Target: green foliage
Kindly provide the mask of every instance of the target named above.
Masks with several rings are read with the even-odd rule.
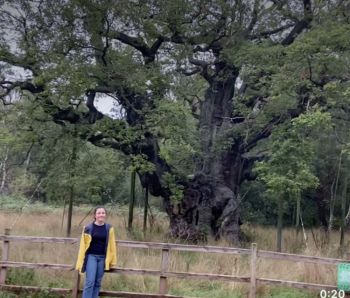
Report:
[[[148,157],[146,155],[142,154],[137,154],[139,155],[132,155],[130,156],[131,162],[130,170],[135,170],[142,174],[145,173],[150,173],[154,172],[155,168],[154,164],[148,161]]]
[[[125,176],[126,167],[124,157],[110,149],[100,149],[74,136],[74,128],[79,133],[85,129],[84,127],[65,126],[61,127],[50,122],[42,121],[44,114],[38,111],[34,112],[26,100],[23,100],[19,106],[8,108],[6,115],[2,115],[6,125],[0,129],[5,137],[0,143],[0,157],[2,161],[7,149],[9,157],[7,173],[6,187],[10,193],[46,201],[61,203],[69,196],[69,185],[74,185],[76,197],[76,202],[104,203],[121,198],[116,196],[118,188],[122,189],[126,183]],[[72,152],[74,144],[77,148],[77,158],[73,168],[72,157]]]
[[[11,293],[1,292],[0,294],[0,298],[14,298],[19,297],[15,294]]]
[[[330,125],[330,115],[319,111],[305,114],[295,119],[291,122],[291,126],[284,129],[277,130],[272,137],[271,151],[267,160],[257,163],[256,168],[259,178],[265,183],[268,190],[275,198],[288,194],[291,197],[298,197],[300,193],[309,188],[315,188],[318,184],[318,180],[313,171],[312,164],[315,158],[311,132],[320,129],[327,129]]]
[[[176,176],[171,174],[172,173],[165,173],[162,178],[162,183],[166,186],[167,186],[171,193],[170,198],[173,202],[178,202],[182,199],[184,187],[180,184],[178,184],[176,180]]]
[[[7,25],[0,28],[0,80],[16,77],[17,71],[10,65],[26,69],[25,79],[18,83],[27,83],[44,91],[38,93],[20,89],[20,84],[10,93],[17,98],[15,105],[6,108],[1,105],[0,126],[0,163],[9,158],[6,164],[6,191],[44,201],[61,202],[67,198],[70,188],[74,186],[78,202],[98,203],[122,199],[128,182],[127,169],[136,169],[141,173],[156,173],[160,167],[151,163],[159,157],[171,170],[161,178],[175,201],[181,200],[183,189],[179,181],[201,167],[201,162],[208,157],[204,152],[224,153],[235,150],[244,158],[262,160],[256,167],[260,180],[254,185],[256,193],[265,191],[260,183],[264,182],[269,194],[275,197],[287,194],[296,198],[306,190],[322,186],[328,190],[333,183],[328,177],[335,173],[337,158],[349,154],[348,119],[350,91],[348,71],[350,66],[349,18],[345,1],[312,1],[313,19],[291,44],[280,43],[291,31],[295,20],[309,21],[307,9],[301,1],[284,5],[279,2],[203,0],[193,5],[193,1],[179,0],[151,1],[120,1],[102,0],[40,1],[40,10],[37,1],[14,0],[0,6],[0,22]],[[92,125],[87,125],[85,99],[86,93],[95,88],[115,98],[121,112],[117,119],[103,119]],[[244,93],[236,89],[226,106],[218,104],[207,115],[201,114],[202,103],[213,103],[217,98],[213,89],[217,82],[224,82],[233,71],[242,82]],[[107,135],[97,146],[112,146],[129,154],[128,158],[109,149],[104,150],[87,145],[86,139]],[[74,127],[65,119],[59,122],[61,127],[51,122],[54,117],[69,110],[78,117],[80,124]],[[202,148],[199,131],[208,131],[213,140],[205,145],[214,148]],[[148,144],[150,133],[156,149],[151,158],[143,150]],[[247,214],[253,220],[263,220],[264,214]],[[156,40],[163,41],[157,52],[147,56],[157,45]],[[203,117],[211,121],[210,128],[203,128]],[[344,158],[340,166],[341,173],[345,173],[347,162]],[[26,21],[10,15],[14,11],[19,12]],[[203,76],[182,76],[184,70]],[[251,206],[263,206],[264,202],[248,201]],[[77,159],[73,162],[73,145],[77,145]],[[254,140],[264,138],[272,132],[272,136],[267,142]],[[223,114],[232,120],[220,124]],[[255,197],[265,201],[267,196],[261,193]],[[292,24],[288,29],[278,30],[286,24]],[[269,214],[270,205],[266,204],[265,212]],[[192,59],[203,60],[192,64]],[[251,170],[243,168],[245,174]],[[290,119],[304,113],[294,120]]]
[[[69,162],[69,156],[70,152],[65,152],[68,154],[67,159],[63,159],[62,151],[58,152],[54,165],[58,166],[50,168],[44,184],[47,190],[48,198],[56,199],[60,197],[64,198],[67,185],[73,184],[75,189],[76,194],[80,202],[102,203],[116,199],[117,188],[121,187],[125,180],[126,168],[123,163],[123,158],[112,150],[106,149],[99,149],[88,144],[81,144],[73,179],[66,170],[69,165],[64,163]]]
[[[173,168],[175,173],[182,176],[186,176],[194,172],[194,160],[198,154],[199,146],[197,133],[195,129],[195,122],[189,111],[188,107],[177,101],[171,100],[158,101],[156,108],[151,113],[147,114],[146,123],[147,130],[158,136],[160,143],[160,156]]]
[[[235,111],[244,116],[254,119],[248,127],[243,127],[234,131],[243,137],[261,129],[274,117],[283,117],[300,104],[300,97],[304,97],[310,107],[324,106],[326,101],[327,108],[344,106],[348,99],[347,92],[349,84],[345,74],[349,66],[349,42],[345,32],[349,31],[349,26],[346,22],[342,23],[331,15],[326,16],[322,14],[322,22],[313,24],[312,30],[306,31],[290,45],[286,47],[267,39],[257,43],[241,40],[236,44],[233,52],[230,47],[225,49],[225,54],[228,60],[243,67],[240,73],[242,79],[247,85],[245,93],[236,98]],[[263,98],[263,111],[253,115],[250,107],[254,98]],[[324,4],[314,3],[315,7]]]
[[[1,195],[0,198],[0,208],[3,209],[10,210],[14,210],[18,211],[21,210],[22,206],[24,206],[25,205],[27,200],[23,197],[19,196],[11,196]]]
[[[35,285],[36,281],[36,278],[35,273],[33,269],[22,269],[13,268],[8,271],[8,273],[7,280],[9,284],[31,285]]]
[[[274,200],[269,199],[269,197],[266,192],[266,187],[263,181],[257,180],[253,180],[255,181],[246,182],[241,185],[240,192],[240,197],[242,197],[242,216],[247,224],[251,223],[265,225],[271,225],[275,224],[276,213],[276,208]],[[245,231],[245,235],[249,237],[249,233]]]

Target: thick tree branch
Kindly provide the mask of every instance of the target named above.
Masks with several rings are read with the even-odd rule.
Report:
[[[5,80],[0,82],[0,87],[7,91],[4,92],[6,93],[0,94],[1,99],[2,98],[3,98],[10,94],[11,92],[17,88],[27,91],[31,92],[33,94],[37,94],[45,90],[43,85],[34,85],[32,82],[28,81],[16,81],[14,82]]]
[[[164,38],[161,36],[160,35],[150,48],[150,53],[153,58],[156,54],[158,50],[164,41]]]
[[[106,56],[108,49],[110,45],[109,44],[109,39],[107,38],[105,38],[105,45],[102,51],[102,53],[101,58],[104,65],[107,66]],[[110,30],[110,24],[108,20],[109,19],[106,19],[107,29],[106,28],[107,36]]]
[[[150,48],[147,44],[140,38],[133,37],[121,32],[119,32],[113,31],[115,32],[111,32],[106,36],[108,37],[119,40],[119,41],[132,47],[139,51],[140,51],[144,58],[146,64],[154,61],[157,52],[160,47],[165,40],[164,37],[161,36],[160,35]]]
[[[311,6],[311,0],[303,0],[304,10],[304,18],[296,23],[294,27],[284,40],[283,40],[281,44],[285,46],[290,45],[301,32],[305,29],[309,28],[312,20],[313,18]]]
[[[292,44],[297,36],[305,29],[309,27],[310,22],[304,19],[298,22],[287,36],[281,43],[282,45],[286,46]]]
[[[100,147],[107,147],[122,151],[124,154],[128,155],[132,154],[132,148],[131,144],[127,144],[127,143],[105,134],[99,131],[93,134],[89,133],[84,133],[80,134],[81,139],[85,139],[94,145]],[[120,122],[120,131],[127,129],[124,124],[126,124],[124,122]],[[119,131],[115,131],[116,135]],[[117,120],[112,120],[115,121]]]
[[[255,134],[256,135],[252,137],[244,147],[244,151],[247,152],[257,145],[258,141],[262,140],[262,139],[266,138],[271,135],[273,129],[276,125],[282,123],[286,118],[287,120],[287,115],[282,115],[275,117],[266,124],[262,130]]]
[[[290,109],[285,113],[281,115],[274,117],[257,133],[247,142],[245,146],[240,149],[243,149],[245,153],[246,152],[247,152],[257,145],[257,143],[261,140],[270,136],[272,132],[273,128],[289,119],[298,117],[299,116],[306,111],[306,104],[300,103],[297,108],[291,109]]]
[[[199,67],[197,67],[191,70],[178,68],[177,71],[178,71],[184,75],[187,76],[191,76],[195,74],[199,73],[203,70]]]
[[[189,58],[189,62],[197,66],[203,67],[207,67],[209,64],[208,62],[201,60],[193,58]]]
[[[287,19],[294,20],[292,21],[297,22],[299,21],[298,17],[292,14],[291,11],[284,9],[283,7],[286,3],[287,1],[274,0],[270,0],[274,3],[274,7],[278,8],[277,9],[282,15],[284,17]]]
[[[264,37],[268,37],[274,34],[281,32],[294,26],[296,25],[294,23],[290,23],[275,29],[272,29],[267,31],[259,32],[255,34],[249,36],[250,39],[254,39]]]
[[[95,95],[96,97],[96,92],[93,90],[87,92],[87,100],[86,104],[89,110],[89,118],[88,120],[90,124],[95,123],[97,119],[98,120],[103,118],[103,114],[98,111],[94,105]]]
[[[209,75],[208,70],[208,66],[210,65],[203,61],[194,59],[195,60],[190,59],[191,61],[190,62],[198,66],[192,69],[188,69],[178,68],[177,71],[178,71],[184,75],[187,76],[191,76],[196,74],[200,74],[208,83],[212,83],[213,78]]]
[[[258,18],[258,10],[260,2],[260,0],[255,0],[254,3],[253,9],[251,17],[251,21],[249,25],[248,26],[247,31],[250,32],[252,31],[254,27],[257,22]]]

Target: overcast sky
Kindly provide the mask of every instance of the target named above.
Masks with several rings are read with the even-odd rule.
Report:
[[[116,116],[116,112],[114,111],[113,113],[113,109],[116,105],[115,100],[110,97],[106,96],[102,97],[100,97],[95,100],[95,105],[98,110],[99,111],[104,114],[114,117]]]

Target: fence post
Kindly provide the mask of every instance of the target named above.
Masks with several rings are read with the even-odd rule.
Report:
[[[80,274],[78,270],[75,270],[74,275],[74,283],[72,291],[72,296],[73,298],[77,298],[79,293],[80,283]]]
[[[2,261],[8,261],[9,255],[9,240],[5,240],[3,241],[2,250]],[[0,274],[0,284],[5,284],[6,279],[7,267],[1,267]],[[9,228],[5,228],[5,234],[6,236],[10,235],[10,230]]]
[[[168,289],[167,288],[167,277],[162,275],[162,274],[168,270],[169,260],[169,249],[167,248],[163,248],[162,251],[161,270],[160,280],[159,289],[159,293],[163,295],[166,294],[167,294]]]
[[[250,287],[249,298],[255,298],[256,296],[256,271],[257,253],[257,245],[256,243],[252,243],[251,262],[250,282]]]

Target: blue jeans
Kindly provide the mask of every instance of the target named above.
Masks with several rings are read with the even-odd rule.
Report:
[[[105,260],[105,256],[100,255],[96,255],[89,254],[87,257],[86,269],[85,282],[82,298],[97,298],[99,294],[102,279],[104,272]]]

